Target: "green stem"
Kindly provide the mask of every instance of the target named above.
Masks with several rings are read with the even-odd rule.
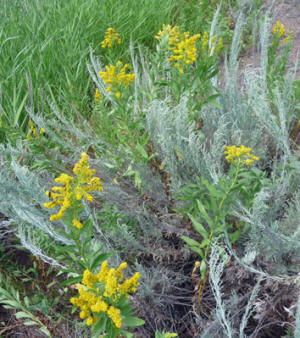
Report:
[[[233,179],[232,183],[222,200],[218,208],[219,212],[221,210],[224,203],[229,194],[233,188],[237,180],[239,173],[241,167],[240,166],[241,162],[240,157],[238,163],[237,168],[234,179]],[[216,216],[215,221],[217,221],[218,217],[219,216]]]
[[[229,188],[226,192],[220,203],[218,207],[219,214],[223,206],[223,205],[231,191],[234,187],[238,178],[241,166],[240,167],[241,161],[239,158],[236,171],[233,181]],[[210,240],[209,241],[205,249],[204,260],[206,261],[210,246],[211,241],[214,234],[214,229],[211,230],[208,240]],[[203,286],[204,288],[204,283],[201,282],[199,289],[198,298],[198,311],[200,314],[200,305],[202,296]],[[219,215],[215,215],[215,225],[218,221]]]
[[[72,229],[72,233],[74,234],[75,242],[76,243],[80,254],[83,259],[84,263],[87,269],[88,267],[89,269],[89,262],[85,255],[84,250],[81,244],[79,236],[79,229],[74,229],[74,227],[75,226],[71,225]],[[76,206],[76,201],[75,204],[75,208],[73,208],[73,219],[78,219],[78,210],[81,208]]]

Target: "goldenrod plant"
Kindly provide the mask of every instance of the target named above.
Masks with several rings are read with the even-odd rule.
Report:
[[[282,86],[282,82],[284,81],[284,76],[287,70],[287,64],[290,51],[291,51],[293,35],[293,31],[287,32],[283,24],[277,21],[273,28],[271,39],[271,43],[268,49],[268,56],[267,75],[268,87],[271,95],[273,95],[274,83],[277,82],[279,86]]]
[[[109,28],[108,28],[105,34],[104,40],[101,43],[101,47],[104,48],[111,48],[116,44],[120,45],[121,44],[121,40],[119,36],[119,33],[115,32],[115,29],[111,27]]]
[[[68,230],[61,232],[75,244],[61,248],[61,254],[65,255],[66,259],[71,259],[78,265],[73,267],[75,273],[84,267],[86,269],[94,269],[102,260],[111,255],[111,253],[103,254],[100,247],[91,248],[93,232],[93,221],[88,219],[82,220],[84,208],[84,201],[89,202],[93,202],[94,198],[91,193],[98,191],[103,191],[102,183],[99,177],[94,176],[96,172],[95,169],[90,169],[88,161],[88,155],[83,152],[79,161],[74,166],[72,176],[64,173],[54,180],[61,185],[51,187],[51,191],[46,191],[45,194],[51,201],[44,203],[44,207],[49,209],[60,208],[57,212],[50,216],[50,221],[53,222],[61,220]]]
[[[159,64],[163,62],[168,62],[170,66],[170,81],[165,80],[158,82],[162,84],[165,83],[173,92],[175,100],[178,103],[182,93],[186,92],[190,99],[191,109],[193,111],[200,109],[203,104],[210,103],[216,105],[215,99],[218,97],[217,89],[212,85],[212,79],[215,78],[218,72],[218,60],[217,56],[223,47],[222,38],[217,39],[216,35],[210,37],[206,31],[201,35],[200,33],[192,35],[190,32],[181,32],[179,26],[163,25],[163,29],[154,36],[159,42],[157,49],[157,58],[155,62]],[[197,119],[197,115],[193,118]]]
[[[260,159],[251,153],[251,148],[243,145],[239,147],[235,146],[226,146],[224,153],[226,156],[226,161],[231,164],[228,176],[219,179],[218,184],[212,185],[206,179],[201,178],[198,186],[185,187],[184,194],[177,196],[183,200],[187,199],[191,200],[189,193],[193,196],[195,191],[198,194],[194,202],[196,206],[192,213],[187,213],[196,231],[200,234],[203,239],[201,244],[193,239],[182,235],[182,239],[188,244],[189,248],[199,254],[201,258],[199,265],[201,277],[199,289],[198,305],[199,311],[204,287],[207,280],[207,273],[209,268],[207,262],[211,247],[211,243],[215,241],[215,238],[223,234],[227,234],[232,244],[235,243],[239,238],[248,228],[239,219],[233,211],[233,204],[236,200],[242,198],[238,195],[244,195],[247,204],[250,206],[255,193],[259,191],[261,183],[255,190],[247,186],[252,186],[253,182],[251,182],[253,178],[247,172],[247,167]]]
[[[88,157],[86,153],[82,153],[80,161],[76,163],[73,169],[74,177],[64,173],[54,180],[63,186],[53,186],[51,191],[46,191],[46,195],[52,200],[44,205],[47,208],[52,208],[59,207],[59,211],[50,217],[50,221],[56,221],[62,219],[69,228],[68,237],[75,242],[80,256],[80,260],[75,259],[81,267],[85,267],[82,279],[82,284],[77,286],[79,294],[79,298],[71,298],[71,303],[81,308],[80,318],[83,319],[87,318],[86,324],[89,326],[93,325],[92,334],[100,334],[104,333],[113,338],[125,333],[127,331],[120,330],[122,326],[132,327],[144,324],[144,321],[130,315],[130,304],[128,299],[130,293],[137,291],[138,282],[140,275],[138,272],[131,278],[126,280],[122,272],[127,266],[126,262],[122,263],[118,269],[109,269],[107,259],[102,263],[101,268],[98,274],[93,274],[92,272],[98,264],[110,255],[97,251],[91,251],[89,247],[91,243],[92,225],[87,222],[81,223],[82,204],[84,199],[90,202],[94,199],[91,193],[97,191],[103,191],[102,183],[99,178],[94,176],[96,171],[89,168]],[[62,285],[73,283],[81,277],[65,281]],[[70,251],[73,247],[68,247],[66,251]],[[67,253],[73,257],[72,252]],[[110,320],[107,322],[107,315]],[[71,272],[70,267],[67,272]]]
[[[32,140],[34,138],[38,138],[40,134],[41,135],[45,133],[45,129],[44,128],[40,128],[39,132],[37,132],[37,131],[32,120],[29,120],[29,124],[30,130],[27,134],[27,138],[28,140]]]
[[[112,338],[124,335],[127,337],[133,336],[129,332],[121,328],[143,325],[144,321],[131,315],[131,311],[129,295],[137,291],[140,276],[139,271],[129,279],[125,279],[123,271],[127,266],[126,262],[121,263],[117,269],[109,268],[107,261],[104,261],[98,273],[94,274],[89,270],[85,270],[83,274],[82,284],[77,284],[76,288],[78,289],[79,296],[71,298],[70,303],[81,308],[80,319],[86,319],[87,326],[92,326],[92,335],[105,334]]]
[[[111,93],[119,100],[131,82],[133,82],[135,78],[135,74],[127,73],[130,68],[129,64],[123,65],[121,61],[117,61],[116,66],[112,65],[105,67],[105,72],[99,72],[99,73],[105,84],[109,85],[106,90],[106,92]]]

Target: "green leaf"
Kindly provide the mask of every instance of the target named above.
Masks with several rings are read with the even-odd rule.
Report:
[[[6,290],[1,287],[0,288],[0,293],[1,294],[3,295],[4,295],[5,298],[4,299],[6,298],[11,298],[11,296]],[[1,297],[1,295],[0,296],[0,299],[2,299],[4,298]]]
[[[140,326],[145,324],[145,321],[139,318],[131,316],[127,316],[123,318],[122,319],[122,323],[124,326],[131,327]]]
[[[235,243],[238,239],[239,238],[241,233],[240,230],[238,230],[234,231],[231,235],[230,233],[229,236],[231,243]]]
[[[14,120],[14,127],[16,127],[19,121],[20,116],[24,106],[26,100],[28,96],[28,93],[26,93],[17,111],[16,112]]]
[[[24,302],[27,308],[28,308],[30,304],[29,301],[28,297],[26,295],[24,298]]]
[[[114,252],[110,252],[108,253],[101,253],[95,256],[96,257],[92,260],[91,269],[92,270],[94,270],[97,266],[108,258],[114,255],[116,253]]]
[[[208,238],[208,233],[202,224],[197,221],[192,215],[188,214],[188,215],[191,220],[194,227],[196,231],[200,233],[200,234],[204,239]]]
[[[200,255],[203,260],[204,258],[204,254],[200,248],[198,247],[193,246],[189,246],[189,249]]]
[[[61,284],[60,282],[60,287],[62,287],[68,285],[75,284],[82,281],[82,276],[77,276],[79,277],[74,277],[64,281]]]
[[[92,331],[93,333],[98,332],[96,333],[101,333],[106,330],[106,326],[108,319],[107,315],[103,313],[102,312],[99,316],[97,323],[92,327]]]
[[[135,186],[138,188],[142,187],[141,186],[142,181],[141,180],[140,173],[137,171],[135,171],[134,178],[135,182]]]
[[[144,148],[138,143],[135,147],[136,147],[136,148],[142,156],[144,159],[148,159],[148,155]]]
[[[200,250],[200,246],[201,244],[196,241],[195,241],[190,238],[186,236],[182,236],[181,238],[188,244],[188,248],[193,251],[200,255],[203,259],[204,257],[204,255],[201,249]]]
[[[209,239],[205,239],[200,243],[199,248],[201,248],[201,249],[207,246],[210,242],[210,240]]]
[[[201,215],[205,220],[211,229],[212,227],[213,229],[214,222],[210,217],[205,209],[205,208],[198,198],[196,201],[198,208],[201,213]]]
[[[17,319],[26,318],[32,318],[32,315],[29,315],[29,314],[22,311],[18,312],[15,314],[15,316]]]
[[[38,323],[34,321],[30,320],[28,320],[23,323],[26,327],[27,326],[38,325]]]
[[[120,333],[126,337],[129,338],[133,338],[134,337],[133,334],[129,332],[124,330],[120,330]]]
[[[192,246],[197,246],[197,248],[200,244],[200,243],[188,237],[183,235],[183,236],[180,237],[189,245]]]
[[[215,187],[216,186],[211,185],[207,180],[203,179],[202,181],[203,183],[207,188],[210,194],[211,199],[213,197],[219,198],[219,199],[223,198],[223,193],[219,192]]]
[[[200,270],[201,278],[204,279],[205,277],[206,272],[207,270],[207,266],[205,260],[202,260],[200,266]]]
[[[85,232],[86,233],[86,237],[84,245],[85,249],[86,247],[86,246],[90,247],[91,238],[93,234],[93,224],[92,220],[88,219],[83,223],[83,227],[81,228],[81,232]]]
[[[9,306],[13,308],[20,308],[20,304],[13,300],[9,300],[3,299],[0,301],[3,302],[5,304],[7,305],[5,306]],[[10,307],[5,307],[8,308]]]
[[[46,335],[46,336],[51,337],[51,333],[44,327],[40,327],[39,330]]]

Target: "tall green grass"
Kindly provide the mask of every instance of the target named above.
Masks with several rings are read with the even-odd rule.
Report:
[[[2,94],[2,109],[0,139],[2,141],[10,135],[26,131],[28,121],[26,111],[27,106],[43,112],[46,117],[52,112],[48,104],[49,100],[56,103],[67,115],[72,114],[76,111],[82,114],[88,113],[93,95],[93,87],[86,66],[91,48],[106,61],[108,55],[107,51],[102,49],[100,44],[108,27],[113,27],[121,34],[122,44],[114,53],[114,57],[125,60],[129,58],[129,42],[131,37],[135,43],[152,48],[155,42],[153,37],[161,28],[164,23],[169,23],[179,25],[192,32],[203,31],[209,22],[208,13],[213,14],[218,2],[214,1],[210,4],[202,3],[198,1],[175,0],[126,0],[74,0],[70,1],[54,0],[2,0],[0,10],[1,21],[0,26],[0,87]],[[207,7],[205,12],[203,7]]]
[[[67,1],[55,0],[51,1],[43,0],[36,1],[18,0],[14,1],[4,0],[1,5],[0,12],[1,17],[0,32],[0,73],[2,96],[2,127],[24,128],[27,121],[25,108],[28,104],[48,114],[47,98],[58,103],[68,114],[75,110],[83,113],[89,109],[91,83],[86,66],[90,47],[99,55],[105,53],[100,44],[108,27],[114,27],[121,35],[123,43],[117,53],[120,58],[125,54],[131,36],[137,42],[144,44],[151,40],[153,33],[159,30],[162,24],[171,20],[171,15],[175,8],[174,2],[170,0],[165,0],[162,6],[159,0],[149,1],[144,0],[124,1],[116,0],[112,1],[82,0]]]

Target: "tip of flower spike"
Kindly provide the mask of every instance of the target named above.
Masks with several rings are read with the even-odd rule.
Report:
[[[72,222],[73,226],[74,226],[78,229],[80,229],[84,226],[83,225],[79,220],[75,219],[74,218]]]
[[[51,222],[52,221],[53,221],[61,219],[63,215],[62,216],[59,212],[59,214],[55,214],[53,215],[49,218]]]
[[[101,101],[101,95],[98,88],[96,88],[94,96],[94,99],[96,103],[100,103]]]

